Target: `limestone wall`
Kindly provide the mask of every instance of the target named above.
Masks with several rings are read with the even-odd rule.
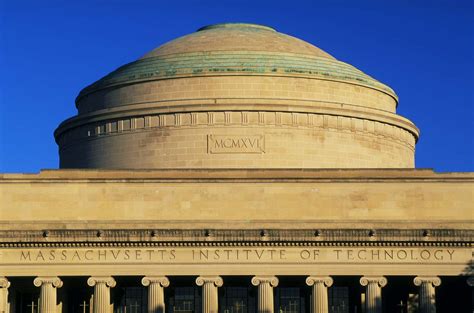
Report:
[[[0,182],[0,224],[2,228],[18,229],[19,225],[26,223],[33,228],[40,228],[51,223],[57,227],[79,227],[132,228],[149,227],[150,223],[167,228],[258,228],[266,227],[294,229],[299,228],[332,227],[364,228],[369,227],[396,228],[456,228],[472,229],[472,212],[474,200],[474,177],[472,173],[436,174],[430,171],[409,170],[305,171],[300,170],[234,171],[173,170],[169,171],[48,171],[33,175],[4,174]]]

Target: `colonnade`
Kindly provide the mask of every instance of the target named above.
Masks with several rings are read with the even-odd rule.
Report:
[[[112,313],[112,308],[110,301],[110,289],[116,286],[115,278],[109,276],[93,276],[86,281],[89,286],[94,287],[93,308],[93,313]],[[36,277],[33,282],[35,286],[40,288],[39,313],[59,313],[57,307],[57,289],[62,287],[63,283],[59,277],[48,277]],[[166,276],[145,276],[141,281],[143,286],[148,287],[148,313],[165,313],[165,305],[164,288],[168,287],[170,283]],[[198,276],[195,283],[202,288],[202,313],[218,313],[218,288],[224,285],[224,280],[219,276]],[[312,294],[311,313],[328,313],[328,289],[333,283],[333,279],[328,276],[308,276],[305,283],[312,288]],[[362,276],[359,283],[366,288],[365,313],[380,313],[382,309],[382,289],[387,283],[387,279],[382,276]],[[419,289],[419,313],[436,313],[435,288],[441,284],[440,277],[431,277],[419,276],[414,278],[414,283]],[[273,287],[278,286],[279,281],[276,276],[254,276],[251,280],[252,285],[258,287],[258,313],[274,313]],[[8,302],[8,289],[11,285],[6,277],[0,277],[0,313],[9,313]],[[472,277],[467,282],[472,284]]]

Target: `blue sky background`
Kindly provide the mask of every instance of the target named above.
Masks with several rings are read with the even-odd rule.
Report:
[[[134,60],[153,48],[179,36],[192,32],[205,25],[224,22],[248,22],[269,25],[280,31],[303,39],[325,50],[340,60],[350,63],[368,74],[392,87],[400,98],[398,113],[412,120],[421,130],[421,137],[417,145],[416,164],[418,168],[433,168],[437,171],[474,171],[474,1],[400,0],[316,1],[257,1],[192,1],[88,0],[40,1],[0,0],[0,172],[38,172],[41,168],[58,168],[58,155],[52,132],[61,121],[75,114],[74,99],[81,89],[123,64]]]

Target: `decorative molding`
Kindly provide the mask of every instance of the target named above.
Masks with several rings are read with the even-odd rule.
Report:
[[[312,113],[273,112],[269,111],[257,111],[258,120],[249,120],[247,111],[237,115],[240,119],[236,121],[230,118],[230,112],[222,111],[214,111],[212,112],[188,112],[146,115],[137,117],[128,117],[120,119],[110,119],[83,125],[66,130],[57,139],[59,146],[63,148],[74,142],[107,136],[133,132],[148,131],[159,128],[171,128],[204,127],[212,131],[212,126],[238,126],[242,127],[257,126],[264,127],[269,126],[276,127],[317,128],[329,131],[359,133],[357,134],[388,138],[413,150],[416,140],[410,132],[398,126],[366,119],[351,117]],[[158,126],[135,122],[137,118],[146,120],[159,120]],[[217,115],[222,115],[223,123],[216,123]],[[199,122],[199,115],[203,115],[205,122]],[[329,119],[334,120],[335,125],[328,123]],[[283,123],[284,119],[289,119],[290,123]],[[131,125],[125,130],[123,124]],[[322,118],[324,123],[317,122]]]
[[[413,281],[416,286],[420,286],[423,284],[430,284],[436,287],[440,286],[441,282],[441,280],[439,277],[435,276],[416,276]]]
[[[320,283],[324,284],[325,287],[329,287],[332,286],[333,282],[333,279],[329,276],[310,276],[306,278],[306,283],[308,286],[312,286],[316,284]]]
[[[217,287],[219,287],[223,286],[223,279],[219,276],[200,276],[196,278],[196,283],[198,286],[202,286],[207,283],[210,283]]]
[[[385,277],[381,276],[364,276],[360,278],[360,283],[362,286],[366,286],[370,284],[376,284],[381,287],[383,287],[387,284],[387,280]]]
[[[0,247],[37,247],[120,246],[209,246],[213,245],[226,246],[237,246],[241,245],[258,246],[349,246],[353,247],[362,246],[409,247],[473,247],[474,231],[470,230],[443,230],[431,229],[429,238],[422,236],[426,229],[399,230],[395,229],[376,229],[377,239],[370,238],[368,229],[318,229],[319,235],[315,235],[315,229],[265,229],[265,234],[262,238],[261,229],[237,229],[233,230],[219,229],[197,229],[193,230],[185,229],[110,229],[101,231],[101,237],[97,237],[98,230],[70,229],[66,230],[54,229],[48,230],[48,237],[43,237],[44,230],[8,230],[0,231]],[[212,237],[206,236],[208,232],[213,233]]]
[[[63,284],[62,280],[58,277],[50,276],[46,276],[42,277],[36,277],[33,282],[33,284],[37,287],[39,287],[43,285],[44,284],[50,284],[54,287],[57,288],[61,288]]]
[[[279,282],[278,278],[275,276],[254,276],[251,280],[252,285],[257,286],[261,284],[266,283],[270,284],[271,287],[277,287]]]
[[[93,287],[98,284],[104,284],[108,287],[112,287],[111,288],[115,287],[116,283],[115,279],[113,277],[109,276],[93,276],[88,278],[87,283],[90,287]]]
[[[165,276],[146,276],[142,278],[141,282],[143,286],[149,286],[152,284],[158,284],[162,287],[168,287],[170,283],[168,278]]]
[[[0,277],[0,288],[4,288],[7,289],[9,288],[11,284],[7,278],[5,277]]]

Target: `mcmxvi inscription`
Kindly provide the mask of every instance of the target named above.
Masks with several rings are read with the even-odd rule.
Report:
[[[208,152],[212,154],[226,153],[230,154],[235,153],[264,153],[264,135],[247,135],[243,136],[239,135],[208,135]]]

